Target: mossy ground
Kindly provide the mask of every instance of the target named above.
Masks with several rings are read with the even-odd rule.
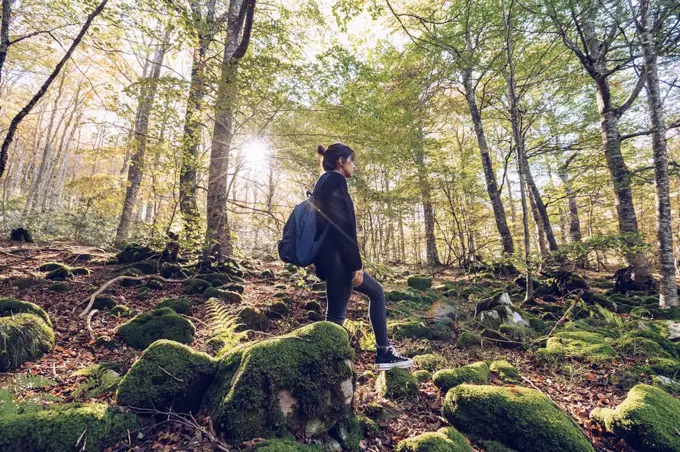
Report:
[[[118,336],[129,345],[138,349],[145,349],[155,341],[161,339],[168,339],[187,344],[193,343],[194,338],[195,328],[191,322],[177,314],[175,311],[169,308],[159,308],[159,309],[139,315],[128,322],[120,326],[117,332]]]
[[[581,331],[563,331],[548,339],[545,349],[541,349],[540,352],[545,358],[572,358],[589,362],[596,362],[612,360],[616,356],[616,352],[603,336],[596,333]]]

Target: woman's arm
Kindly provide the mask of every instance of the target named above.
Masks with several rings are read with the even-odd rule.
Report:
[[[334,224],[330,227],[340,229],[342,232],[335,230],[331,237],[337,241],[343,257],[343,261],[350,267],[349,270],[353,272],[363,268],[362,262],[357,241],[356,223],[355,216],[347,188],[346,183],[340,185],[329,195],[326,214]]]

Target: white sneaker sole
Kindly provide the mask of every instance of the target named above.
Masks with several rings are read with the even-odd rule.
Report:
[[[395,368],[409,368],[413,366],[414,364],[412,360],[396,363],[392,363],[374,364],[374,368],[377,370],[382,371],[386,371]]]

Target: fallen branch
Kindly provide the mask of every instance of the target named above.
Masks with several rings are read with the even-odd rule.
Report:
[[[179,378],[172,374],[161,366],[159,365],[157,365],[160,369],[161,370],[168,375],[177,381],[181,383],[183,383],[183,380]]]
[[[119,281],[128,280],[140,281],[154,279],[167,283],[184,283],[190,281],[194,277],[180,280],[167,279],[158,275],[147,275],[136,277],[128,276],[119,276],[107,282],[103,285],[88,298],[80,302],[76,307],[90,300],[87,306],[79,315],[80,318],[86,316],[91,309],[97,296],[101,294],[109,287]]]
[[[86,325],[89,332],[92,340],[96,340],[95,336],[94,331],[91,325],[91,321],[94,315],[98,312],[100,312],[96,309],[95,309],[91,311],[90,311],[86,319]]]

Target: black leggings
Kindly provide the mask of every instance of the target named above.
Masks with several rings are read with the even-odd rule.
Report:
[[[385,299],[383,288],[378,282],[365,272],[361,286],[353,287],[352,282],[352,273],[347,271],[343,265],[335,265],[333,269],[329,271],[326,278],[327,304],[326,320],[342,326],[346,317],[347,308],[353,289],[369,297],[369,317],[376,339],[376,346],[381,347],[388,347],[390,343],[387,335]]]

